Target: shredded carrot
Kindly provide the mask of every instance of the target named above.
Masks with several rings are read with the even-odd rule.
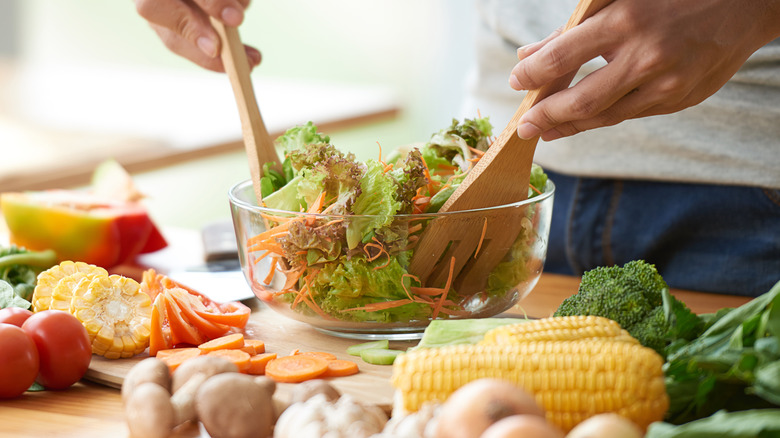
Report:
[[[392,164],[387,164],[383,169],[383,174],[387,174],[386,173],[393,169],[393,164],[391,163]]]
[[[307,212],[310,213],[320,213],[324,204],[324,200],[326,195],[326,191],[322,191],[315,200],[309,208]]]
[[[320,377],[343,377],[356,374],[360,371],[357,363],[352,361],[346,360],[336,359],[328,362],[328,367],[326,371]]]
[[[326,320],[333,321],[337,321],[337,319],[329,315],[322,310],[316,303],[311,297],[311,299],[304,296],[303,300],[306,305],[316,313]]]
[[[452,257],[451,259],[449,272],[447,281],[444,290],[439,301],[434,308],[432,316],[432,319],[436,319],[445,301],[452,283],[455,263],[455,257]]]
[[[270,284],[273,279],[274,276],[276,271],[276,267],[278,263],[278,257],[273,257],[271,261],[271,266],[270,266],[268,275],[263,279],[263,283],[266,284]]]
[[[421,230],[422,228],[422,224],[419,223],[409,227],[408,232],[409,233],[411,234]]]
[[[529,184],[529,188],[536,192],[537,194],[541,195],[542,193],[541,191],[531,184]]]
[[[277,353],[261,353],[250,357],[250,364],[247,370],[245,370],[245,373],[253,375],[261,375],[265,374],[265,370],[268,363],[272,360],[277,358]]]
[[[371,303],[367,304],[364,306],[346,309],[343,309],[339,312],[344,312],[362,310],[368,311],[370,312],[375,311],[386,310],[392,308],[398,307],[415,302],[411,299],[398,299],[400,300],[384,301],[385,302]]]
[[[479,252],[483,243],[486,234],[487,226],[487,217],[484,218],[483,226],[479,242],[476,249],[474,254],[474,258],[476,259]]]
[[[478,157],[482,157],[485,153],[485,152],[475,148],[469,146],[468,149]]]
[[[244,347],[244,337],[242,333],[233,333],[202,343],[197,347],[204,352],[210,352],[225,349],[239,349]]]
[[[382,149],[381,145],[378,140],[376,143],[377,143],[379,150],[379,154],[378,161],[384,165],[385,163],[382,158]]]
[[[278,357],[268,362],[265,369],[265,375],[278,382],[291,383],[296,383],[317,378],[327,371],[328,365],[328,361],[317,357],[297,355]]]
[[[442,288],[430,287],[410,287],[411,291],[415,294],[420,295],[433,296],[437,296],[443,293],[446,290]]]
[[[253,237],[249,238],[247,242],[248,246],[253,246],[257,243],[265,241],[275,235],[279,235],[283,231],[288,229],[292,221],[287,221],[275,227],[265,231]]]
[[[207,355],[225,358],[235,364],[240,372],[245,372],[249,369],[251,356],[246,352],[239,349],[222,349],[208,352]]]

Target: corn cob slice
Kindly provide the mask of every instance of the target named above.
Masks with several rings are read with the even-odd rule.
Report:
[[[37,312],[50,309],[54,290],[62,279],[74,274],[79,273],[88,276],[108,276],[108,272],[102,268],[82,262],[63,261],[58,265],[40,273],[37,278],[36,285],[32,296],[33,311]]]
[[[394,362],[392,383],[400,392],[402,410],[415,412],[425,403],[431,401],[443,402],[452,392],[469,382],[481,378],[497,378],[513,382],[534,396],[538,404],[544,408],[548,420],[567,432],[583,420],[600,413],[614,412],[629,419],[644,429],[653,421],[661,420],[669,405],[662,368],[663,360],[654,350],[629,342],[603,340],[583,340],[579,341],[550,341],[495,345],[454,345],[445,347],[415,350],[401,355]]]
[[[505,344],[536,341],[561,341],[604,338],[635,343],[639,343],[628,332],[620,327],[618,323],[610,319],[598,316],[567,316],[563,317],[551,317],[523,323],[513,324],[498,327],[487,332],[480,344]]]
[[[116,275],[100,276],[79,282],[74,290],[70,311],[86,328],[92,343],[92,352],[110,359],[131,357],[142,352],[148,347],[151,327],[151,301],[148,295],[140,291],[140,285],[132,279]]]

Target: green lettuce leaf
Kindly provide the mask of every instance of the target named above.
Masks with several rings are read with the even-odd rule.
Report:
[[[395,199],[396,187],[394,180],[388,175],[383,172],[384,164],[371,159],[367,163],[367,170],[360,182],[361,193],[355,200],[351,207],[352,213],[356,215],[371,215],[372,217],[355,218],[350,220],[347,229],[347,241],[349,249],[354,249],[363,239],[367,235],[382,227],[386,226],[392,222],[393,216],[402,205]]]

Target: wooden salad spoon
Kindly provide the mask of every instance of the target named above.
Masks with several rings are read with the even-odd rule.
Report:
[[[410,272],[419,278],[424,285],[430,287],[441,287],[449,278],[454,279],[453,285],[460,294],[469,295],[484,290],[488,275],[505,256],[522,230],[522,220],[525,208],[502,208],[470,214],[444,215],[431,221],[418,241],[410,267]],[[529,91],[509,123],[469,173],[463,182],[443,206],[439,212],[451,212],[494,207],[527,200],[531,168],[538,137],[527,140],[521,139],[517,134],[518,123],[523,114],[542,99],[569,86],[574,76],[572,73],[538,89]],[[607,5],[612,0],[581,0],[561,33],[567,31],[585,20]]]
[[[265,163],[274,163],[269,167],[282,173],[281,162],[277,154],[273,141],[266,128],[257,104],[250,76],[249,62],[237,28],[224,25],[221,21],[211,18],[211,23],[221,38],[221,58],[230,81],[238,107],[246,153],[248,158],[251,177],[255,194],[259,205],[262,199],[260,180],[262,176],[262,168]]]

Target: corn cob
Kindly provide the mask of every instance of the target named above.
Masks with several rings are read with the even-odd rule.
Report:
[[[629,419],[644,429],[653,421],[661,420],[669,405],[665,388],[661,357],[653,350],[634,343],[604,340],[581,340],[577,341],[546,341],[496,345],[454,345],[445,347],[415,350],[398,356],[393,367],[392,383],[400,391],[402,409],[412,413],[429,401],[443,402],[454,391],[468,382],[482,378],[508,379],[534,396],[538,404],[545,409],[548,420],[567,432],[583,420],[600,413],[614,412]]]
[[[129,357],[141,353],[148,347],[151,327],[151,301],[148,295],[140,291],[140,285],[132,279],[116,275],[99,276],[79,282],[74,290],[70,311],[86,328],[91,341],[93,353],[112,359]]]
[[[108,276],[108,272],[102,268],[82,262],[63,261],[58,265],[44,271],[38,275],[32,299],[33,311],[37,312],[51,309],[52,297],[53,293],[58,284],[65,278],[75,274],[79,274],[91,277],[101,275]],[[63,303],[59,303],[60,307]]]
[[[498,327],[487,332],[480,344],[503,344],[536,341],[560,341],[602,338],[637,343],[639,342],[634,338],[616,322],[607,318],[596,316],[566,316],[564,317],[551,317],[528,322],[507,325]]]

